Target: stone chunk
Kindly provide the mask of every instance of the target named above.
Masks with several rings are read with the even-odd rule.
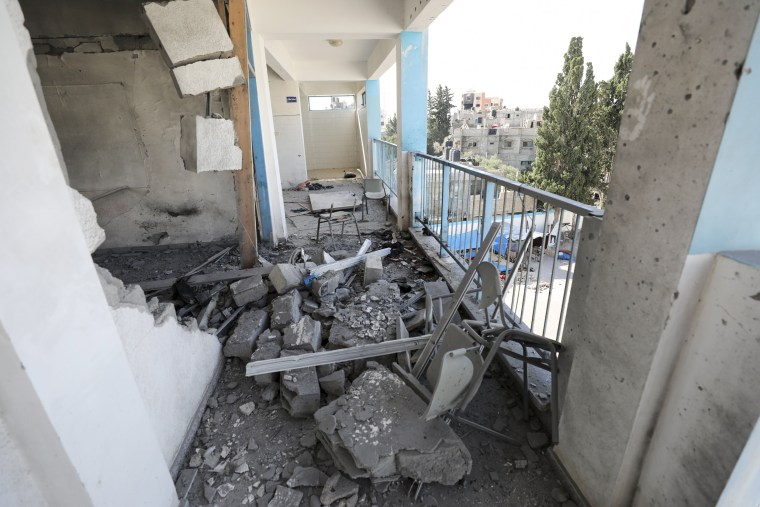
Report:
[[[285,329],[283,340],[284,348],[294,350],[305,350],[311,352],[315,352],[321,347],[321,323],[312,319],[309,315],[301,317],[297,322],[292,324]]]
[[[260,344],[251,357],[251,361],[256,361],[280,357],[281,349],[280,345],[275,341]],[[276,379],[276,373],[265,373],[267,374],[254,375],[254,381],[259,385],[267,385],[273,383]]]
[[[291,291],[275,299],[272,303],[271,325],[272,329],[280,330],[298,321],[301,315],[300,311],[301,297],[297,290],[291,290]]]
[[[294,487],[309,486],[311,487],[324,485],[327,479],[326,475],[318,469],[314,467],[306,467],[296,466],[293,472],[293,474],[287,482],[287,486],[292,488]]]
[[[541,432],[527,432],[527,439],[529,446],[533,449],[541,449],[549,445],[549,438],[545,433]]]
[[[311,291],[317,298],[321,298],[327,295],[335,293],[339,285],[343,282],[344,276],[343,271],[329,271],[312,281]]]
[[[382,258],[378,256],[372,256],[367,258],[365,262],[364,279],[364,286],[366,287],[382,279],[383,271]]]
[[[335,472],[326,482],[320,496],[320,500],[323,505],[330,505],[344,498],[348,498],[359,493],[359,485],[344,477],[340,472]]]
[[[174,68],[172,74],[177,90],[181,97],[195,96],[218,90],[231,88],[244,83],[244,78],[239,58],[227,58],[223,59],[201,61]]]
[[[263,279],[261,275],[255,275],[232,283],[229,287],[236,305],[240,307],[250,302],[258,301],[266,297],[269,289],[266,283]]]
[[[337,397],[345,394],[345,380],[346,382],[345,370],[338,370],[333,373],[320,378],[319,381],[320,386],[326,394]]]
[[[69,188],[70,195],[78,221],[86,242],[89,252],[92,253],[106,240],[105,232],[99,225],[97,221],[97,216],[90,200],[73,188]]]
[[[248,416],[255,410],[255,403],[253,402],[248,402],[238,407],[239,410],[243,415]]]
[[[244,312],[239,319],[232,335],[227,341],[224,347],[223,352],[225,357],[238,357],[247,362],[251,356],[258,336],[265,330],[269,323],[269,317],[267,313],[261,310],[251,310],[253,311]]]
[[[294,417],[308,417],[314,414],[319,408],[321,394],[315,366],[296,370],[289,370],[282,373],[280,387],[281,402],[283,407]],[[302,353],[301,351],[283,351],[282,356],[295,355]]]
[[[302,492],[282,486],[277,486],[274,496],[268,504],[268,507],[297,507],[299,506],[303,496]]]
[[[283,294],[302,285],[303,281],[303,276],[300,269],[294,265],[285,263],[275,265],[269,275],[270,281],[279,294]]]
[[[160,48],[170,67],[181,65],[201,60],[232,56],[233,46],[230,38],[212,1],[208,0],[183,0],[181,1],[159,2],[143,4],[143,9],[150,28],[151,36]]]
[[[197,173],[212,171],[240,170],[242,166],[242,151],[235,143],[235,137],[234,126],[231,120],[211,118],[193,115],[182,115],[181,121],[180,154],[184,162],[184,168],[189,171]]]

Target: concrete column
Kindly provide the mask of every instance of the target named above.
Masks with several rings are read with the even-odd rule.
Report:
[[[410,154],[414,152],[426,153],[427,135],[427,53],[428,36],[426,32],[402,32],[396,46],[397,82],[398,168],[398,227],[405,230],[414,225],[414,207],[420,200],[422,187],[420,170],[415,172]]]
[[[173,484],[129,365],[74,210],[73,204],[29,73],[30,49],[20,46],[23,19],[9,16],[6,4],[0,8],[0,58],[4,73],[0,107],[13,121],[0,121],[0,153],[4,154],[0,170],[0,232],[2,239],[0,281],[0,413],[4,434],[9,435],[48,504],[67,506],[111,505],[118,506],[152,505],[169,507],[178,504]],[[20,497],[5,489],[7,477],[0,478],[0,504],[10,505],[8,498]]]
[[[251,105],[252,119],[251,124],[255,172],[262,222],[268,221],[271,226],[262,226],[262,232],[267,240],[276,245],[287,238],[287,230],[278,157],[277,153],[274,124],[267,71],[265,43],[258,33],[251,33],[251,52],[256,75],[249,85]],[[258,122],[254,121],[257,115]]]
[[[665,327],[678,292],[678,287],[709,179],[715,164],[724,118],[729,113],[757,18],[760,2],[724,5],[683,2],[676,4],[663,0],[646,1],[605,215],[599,234],[591,238],[598,248],[585,250],[593,267],[585,278],[575,280],[563,340],[568,352],[561,356],[561,420],[556,455],[592,505],[630,505],[672,363],[660,360]]]
[[[372,139],[381,139],[381,114],[380,91],[379,80],[367,80],[365,85],[366,101],[366,109],[367,133],[368,145],[365,149],[369,156],[369,165],[367,168],[367,175],[371,177],[374,173],[375,154]]]

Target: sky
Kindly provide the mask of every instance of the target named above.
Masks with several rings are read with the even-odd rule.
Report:
[[[643,7],[643,0],[456,0],[429,26],[428,87],[433,92],[438,84],[448,86],[454,93],[454,103],[458,106],[461,101],[461,94],[469,90],[485,92],[488,97],[503,97],[505,106],[526,108],[547,106],[549,93],[562,67],[564,55],[573,36],[582,36],[584,59],[593,63],[596,81],[612,77],[615,62],[628,42],[634,51]],[[386,115],[395,112],[395,67],[380,79],[382,107]]]

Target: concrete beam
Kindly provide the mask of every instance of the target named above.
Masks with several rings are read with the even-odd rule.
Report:
[[[407,31],[421,31],[426,30],[435,19],[451,4],[453,0],[404,0],[404,29]]]
[[[368,79],[374,80],[378,79],[394,65],[395,61],[396,39],[384,39],[377,42],[375,47],[367,62],[367,69]]]
[[[300,81],[364,81],[368,78],[366,61],[332,61],[325,60],[321,61],[296,61],[297,74]]]
[[[267,63],[283,80],[297,81],[296,70],[296,66],[287,50],[280,41],[273,40],[265,43]]]

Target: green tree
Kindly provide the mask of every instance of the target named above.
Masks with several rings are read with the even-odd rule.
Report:
[[[599,185],[599,189],[603,196],[606,193],[616,151],[618,137],[633,59],[633,54],[628,43],[625,49],[615,64],[613,77],[608,81],[599,82],[598,104],[596,115],[596,120],[600,143],[601,171],[602,178]]]
[[[505,163],[495,155],[488,158],[478,155],[473,157],[475,161],[475,165],[487,171],[509,179],[516,180],[519,173],[518,169]]]
[[[545,107],[536,142],[537,156],[531,170],[521,174],[521,180],[548,191],[585,203],[593,203],[593,189],[598,188],[601,180],[600,145],[595,118],[597,99],[597,87],[591,62],[585,63],[585,76],[581,37],[573,37],[565,54],[563,67],[550,94],[549,108]]]
[[[388,142],[396,144],[397,142],[397,116],[395,112],[392,117],[391,117],[386,121],[385,126],[384,132],[382,136],[382,139]]]
[[[430,154],[440,153],[445,139],[450,133],[451,129],[451,118],[450,111],[454,107],[453,100],[453,94],[447,86],[443,86],[439,84],[436,89],[434,96],[428,90],[427,151]]]

